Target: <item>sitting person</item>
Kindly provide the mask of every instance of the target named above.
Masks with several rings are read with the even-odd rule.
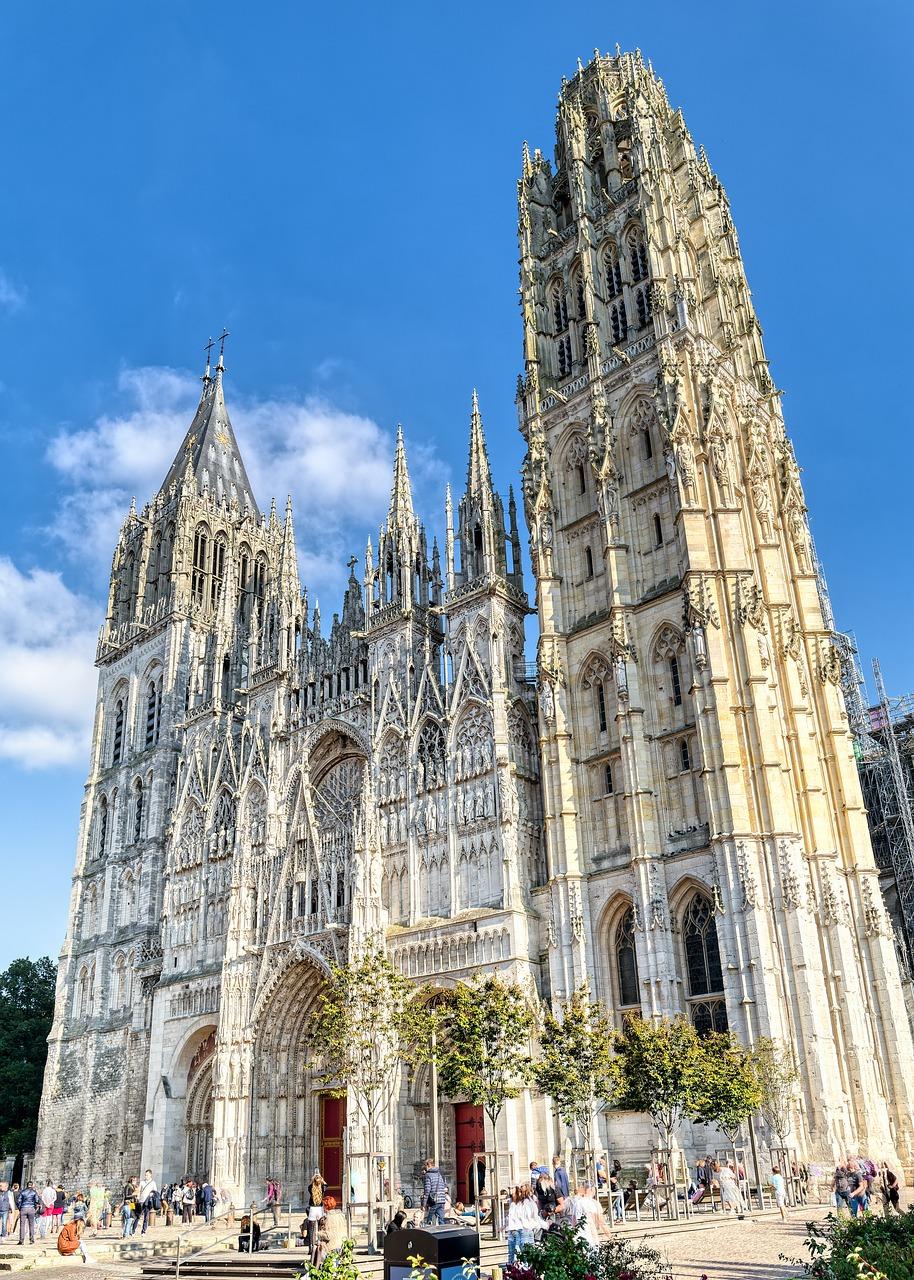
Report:
[[[246,1214],[241,1219],[240,1233],[238,1239],[238,1252],[251,1252],[259,1250],[261,1233],[260,1225],[255,1221],[252,1228],[250,1215]]]

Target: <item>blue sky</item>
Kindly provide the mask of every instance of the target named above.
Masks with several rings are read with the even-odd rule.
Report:
[[[422,513],[440,529],[443,482],[463,475],[470,390],[477,385],[499,484],[514,481],[522,453],[513,400],[521,352],[516,290],[515,187],[523,138],[551,153],[556,90],[593,48],[642,47],[726,186],[798,459],[840,626],[855,628],[865,661],[878,652],[892,690],[914,689],[910,506],[910,361],[914,272],[907,244],[912,193],[910,155],[912,7],[903,3],[608,4],[314,5],[272,2],[207,5],[6,0],[0,9],[0,116],[4,121],[4,197],[0,205],[0,489],[0,790],[4,891],[0,895],[0,964],[21,953],[57,952],[63,935],[94,688],[91,657],[115,534],[133,491],[141,503],[158,487],[188,419],[207,335],[229,327],[227,395],[261,505],[292,490],[306,581],[332,612],[351,549],[358,554],[384,514],[395,423],[402,420]]]

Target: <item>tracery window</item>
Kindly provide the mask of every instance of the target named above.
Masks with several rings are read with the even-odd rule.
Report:
[[[718,938],[712,903],[706,894],[697,891],[690,899],[682,919],[682,932],[685,955],[689,1010],[690,1018],[700,1034],[727,1030],[728,1025]]]
[[[631,1013],[640,1008],[640,997],[635,937],[635,924],[633,907],[629,907],[618,922],[614,934],[613,947],[618,985],[618,998],[620,1010]]]
[[[139,841],[141,837],[142,831],[144,804],[144,792],[143,785],[141,780],[137,780],[134,787],[134,808],[133,841],[135,843]]]
[[[256,622],[261,623],[263,614],[263,605],[266,588],[266,559],[260,554],[254,564],[252,579],[252,594],[256,616]]]
[[[213,547],[210,589],[210,605],[214,610],[217,605],[221,594],[225,569],[226,543],[224,538],[220,536],[215,540]]]
[[[605,733],[607,729],[607,718],[605,694],[603,682],[601,681],[596,684],[596,700],[599,728],[601,733]]]
[[[609,313],[612,341],[615,346],[627,339],[628,329],[628,323],[624,300],[620,299],[611,304]]]
[[[98,821],[97,852],[99,857],[103,856],[106,851],[108,831],[109,808],[107,798],[103,796],[99,800]]]
[[[207,529],[203,526],[199,526],[195,532],[192,569],[191,592],[193,603],[203,604],[206,594],[206,584],[208,565],[209,539]]]
[[[153,746],[158,740],[161,709],[162,683],[161,676],[158,681],[154,679],[150,681],[147,687],[145,735],[145,749]]]
[[[627,240],[632,283],[636,284],[647,279],[649,272],[649,263],[647,247],[643,231],[636,227],[629,232]]]
[[[112,1009],[122,1009],[127,1005],[128,983],[127,959],[123,952],[115,956],[112,989]]]
[[[607,249],[604,255],[604,270],[606,285],[607,297],[610,301],[622,295],[622,277],[621,262],[616,244],[611,244]]]
[[[678,658],[674,655],[669,658],[668,663],[671,681],[672,702],[676,706],[682,706],[682,694],[681,679]]]
[[[115,715],[112,754],[112,764],[117,764],[121,761],[123,753],[124,725],[124,699],[118,699],[115,706]]]

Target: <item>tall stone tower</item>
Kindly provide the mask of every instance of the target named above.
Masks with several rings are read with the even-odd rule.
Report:
[[[914,1060],[891,931],[882,905],[840,689],[840,663],[822,616],[799,471],[765,355],[725,191],[639,52],[594,60],[563,85],[557,109],[555,164],[525,148],[518,196],[525,373],[518,386],[519,423],[528,447],[522,477],[539,613],[540,744],[550,881],[541,898],[549,927],[552,990],[566,994],[586,978],[617,1013],[686,1014],[701,1028],[732,1028],[746,1043],[765,1035],[792,1045],[803,1080],[795,1131],[801,1147],[825,1159],[858,1143],[911,1158]]]

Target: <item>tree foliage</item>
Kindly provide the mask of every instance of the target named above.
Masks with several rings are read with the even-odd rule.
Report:
[[[515,983],[504,983],[495,975],[469,985],[460,985],[451,992],[442,1012],[439,1054],[441,1086],[444,1092],[454,1098],[464,1097],[471,1103],[482,1107],[494,1127],[506,1100],[517,1097],[530,1077],[530,1038],[534,1023],[534,1015],[524,992]]]
[[[378,1124],[397,1094],[401,1061],[419,1052],[422,1045],[431,1037],[428,1007],[417,995],[417,986],[396,969],[379,949],[370,948],[346,964],[332,967],[310,1024],[306,1041],[321,1063],[321,1077],[339,1097],[350,1091],[368,1130],[369,1144],[375,1145]]]
[[[16,959],[0,976],[0,1152],[18,1153],[34,1149],[44,1070],[47,1054],[47,1039],[53,1019],[56,971],[50,958],[42,957],[34,961],[28,958]]]
[[[540,1035],[541,1056],[533,1065],[532,1076],[539,1089],[551,1098],[563,1123],[578,1130],[589,1143],[595,1101],[606,1101],[614,1091],[616,1077],[615,1060],[612,1053],[613,1032],[601,1006],[592,1002],[586,982],[561,1007],[559,1017],[549,1010],[545,1013]]]
[[[757,1071],[755,1055],[744,1047],[732,1033],[709,1034],[700,1043],[703,1059],[690,1112],[692,1118],[704,1123],[716,1124],[733,1144],[741,1126],[761,1104],[763,1092]]]
[[[784,1043],[761,1037],[753,1047],[756,1070],[762,1093],[759,1108],[761,1115],[777,1138],[781,1146],[785,1146],[792,1127],[792,1119],[799,1079],[799,1073],[789,1047]]]
[[[627,1020],[623,1031],[615,1033],[614,1042],[618,1080],[615,1102],[619,1108],[648,1113],[658,1131],[662,1146],[667,1149],[682,1118],[693,1113],[697,1102],[704,1059],[701,1041],[691,1023],[682,1018],[653,1021],[632,1017]]]

